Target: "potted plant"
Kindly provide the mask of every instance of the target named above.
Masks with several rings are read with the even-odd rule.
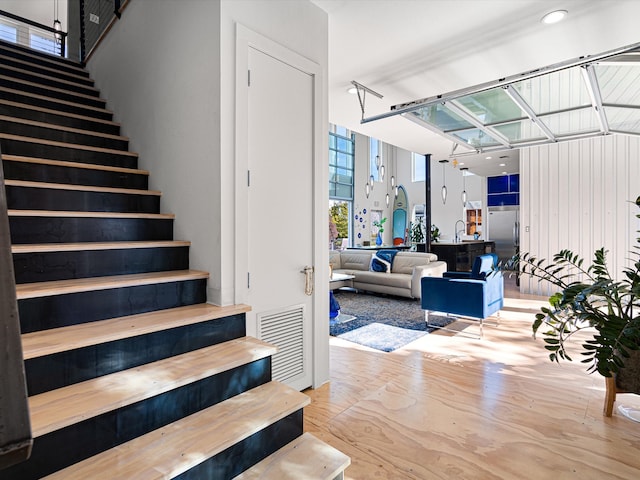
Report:
[[[439,240],[440,235],[440,231],[438,227],[437,226],[432,224],[430,229],[431,237],[431,241],[434,242],[438,242]]]
[[[593,334],[581,343],[582,362],[587,364],[589,373],[596,372],[608,378],[616,377],[616,385],[623,381],[625,370],[631,371],[630,365],[634,363],[636,385],[640,382],[635,364],[640,358],[640,238],[636,238],[638,244],[630,254],[633,259],[633,265],[624,269],[623,278],[619,280],[613,279],[607,265],[607,251],[603,248],[596,250],[592,264],[585,268],[583,259],[568,249],[555,254],[552,261],[540,260],[529,253],[517,254],[503,269],[549,282],[560,290],[549,298],[550,306],[541,308],[541,312],[537,313],[533,325],[534,334],[541,332],[551,361],[572,360],[566,349],[576,333],[586,329],[592,329]],[[640,208],[640,196],[635,202]],[[623,390],[631,391],[627,385]]]

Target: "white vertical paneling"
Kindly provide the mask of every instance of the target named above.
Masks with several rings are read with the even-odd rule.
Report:
[[[567,248],[582,256],[589,265],[592,261],[594,251],[602,246],[609,251],[609,264],[612,274],[620,280],[623,268],[632,265],[628,252],[633,249],[640,223],[635,217],[637,210],[633,203],[640,193],[637,179],[640,175],[640,138],[618,135],[526,148],[521,151],[521,222],[523,229],[521,236],[521,251],[531,253],[539,258],[550,258],[560,250]],[[539,285],[537,281],[525,277],[521,279],[521,292],[546,295],[553,293],[549,286]],[[530,232],[524,231],[528,225]]]

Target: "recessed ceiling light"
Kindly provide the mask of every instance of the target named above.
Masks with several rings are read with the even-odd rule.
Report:
[[[465,165],[465,163],[463,162],[459,162],[460,167],[461,166]]]
[[[507,173],[508,172],[504,171],[503,170],[502,175],[506,175]]]
[[[505,163],[501,163],[500,162],[499,166],[503,167],[507,165]]]
[[[489,160],[493,158],[490,156],[488,156],[484,159]]]
[[[567,10],[557,10],[548,13],[542,17],[541,22],[545,24],[552,24],[557,23],[563,20],[567,16],[568,12]]]
[[[357,89],[354,85],[353,87],[348,88],[347,92],[350,94],[355,94],[357,93]]]

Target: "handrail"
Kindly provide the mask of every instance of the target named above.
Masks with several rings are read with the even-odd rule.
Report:
[[[59,46],[59,49],[54,49],[53,53],[63,57],[65,56],[66,48],[66,43],[67,33],[57,29],[34,21],[2,10],[0,10],[0,16],[8,18],[19,23],[35,27],[46,32],[51,33],[56,42]]]
[[[7,208],[2,162],[0,160],[0,353],[0,432],[0,470],[14,464],[27,460],[30,456],[33,440],[29,416],[25,375],[16,295],[16,291]]]
[[[87,40],[88,33],[87,30],[87,4],[92,0],[79,0],[80,24],[80,43],[81,61],[86,64],[87,61],[95,51],[102,41],[106,36],[116,21],[121,18],[122,13],[129,4],[129,0],[112,0],[113,4],[112,15],[104,28],[101,27],[94,31],[91,39]],[[92,43],[88,47],[87,43]]]

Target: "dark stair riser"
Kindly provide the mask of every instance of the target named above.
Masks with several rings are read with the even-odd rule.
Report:
[[[9,469],[2,471],[2,480],[23,480],[36,479],[142,435],[270,381],[271,373],[271,363],[269,357],[187,385],[157,396],[84,421],[35,439],[31,457],[28,461]]]
[[[75,83],[73,79],[61,79],[46,72],[44,75],[29,71],[24,70],[24,66],[12,67],[10,68],[0,60],[0,75],[38,84],[48,88],[50,87],[99,98],[99,92],[91,86],[86,85],[82,83]]]
[[[5,179],[65,184],[106,187],[125,188],[144,190],[148,189],[148,175],[144,174],[83,168],[15,161],[3,161]]]
[[[159,213],[160,199],[159,195],[150,195],[119,193],[114,193],[37,188],[6,185],[7,203],[9,209],[36,210],[48,210],[104,212],[155,213]]]
[[[120,135],[120,126],[116,124],[110,124],[97,121],[92,121],[90,117],[84,118],[78,118],[61,114],[46,112],[16,105],[8,105],[0,102],[0,115],[8,116],[45,123],[67,127],[88,130],[113,135]]]
[[[27,47],[23,47],[10,42],[0,41],[0,50],[3,55],[10,56],[14,58],[20,58],[29,62],[46,66],[81,75],[89,76],[89,72],[82,68],[78,62],[31,49]]]
[[[15,122],[10,120],[0,119],[0,130],[2,133],[60,142],[111,149],[127,151],[129,147],[129,143],[127,139],[123,139],[106,137],[89,133],[82,133],[62,130],[45,126],[32,125]]]
[[[14,271],[17,284],[71,279],[177,270],[187,270],[189,266],[189,246],[180,247],[140,248],[105,250],[67,251],[55,252],[23,253],[13,255]]]
[[[90,87],[94,87],[94,81],[89,77],[80,73],[82,72],[65,72],[55,68],[55,66],[50,66],[42,65],[29,61],[17,59],[8,55],[5,55],[5,51],[0,48],[0,65],[16,68],[57,79],[73,82]]]
[[[208,459],[184,473],[173,478],[173,480],[231,479],[243,472],[294,440],[303,434],[303,411],[299,410],[232,446],[215,456]]]
[[[113,121],[113,113],[103,110],[97,110],[86,107],[80,104],[69,104],[57,101],[51,98],[38,98],[19,91],[10,92],[8,91],[0,91],[0,95],[6,100],[25,104],[38,107],[50,109],[104,120]]]
[[[206,279],[153,284],[50,296],[18,300],[18,307],[22,334],[26,333],[118,317],[202,303],[206,303]]]
[[[124,339],[36,358],[25,360],[28,394],[34,395],[119,371],[135,367],[198,349],[245,336],[245,314],[239,314],[222,318]]]
[[[10,216],[9,221],[12,244],[64,243],[95,242],[173,240],[173,219],[123,218],[63,217],[48,217]]]
[[[3,76],[0,80],[0,86],[18,90],[61,100],[99,108],[105,108],[106,102],[98,97],[92,97],[82,96],[73,92],[69,92],[66,90],[55,90],[46,86],[35,84],[35,85],[23,83],[20,79]]]
[[[113,166],[136,169],[137,167],[137,157],[117,152],[107,152],[92,150],[81,149],[72,145],[66,146],[51,145],[32,142],[27,139],[23,140],[18,140],[2,138],[0,142],[3,154],[74,162]]]

